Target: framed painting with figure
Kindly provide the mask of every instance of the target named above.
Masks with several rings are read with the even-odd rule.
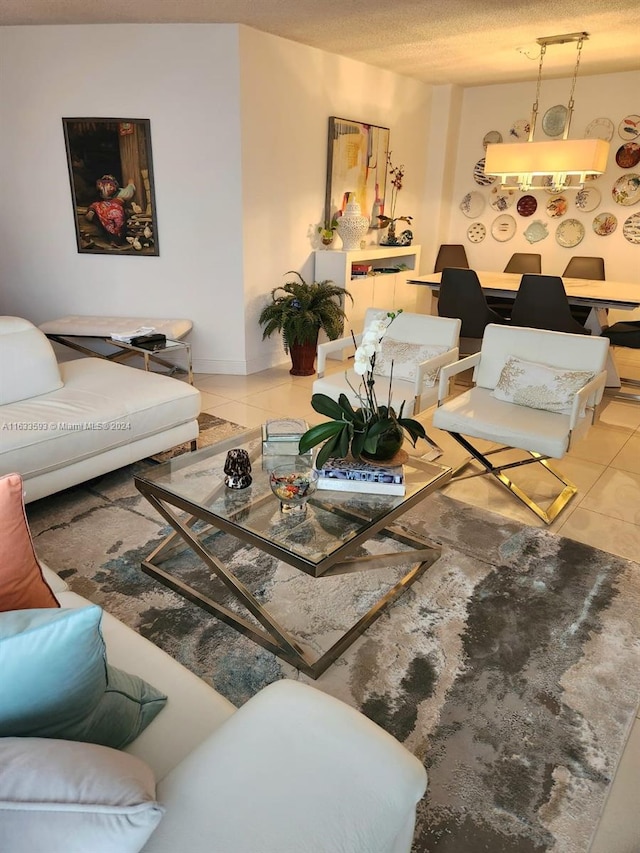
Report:
[[[389,142],[389,128],[331,116],[329,122],[326,190],[325,205],[325,222],[331,222],[337,212],[344,212],[348,193],[355,193],[355,199],[360,205],[362,214],[370,219],[370,227],[379,228],[377,216],[384,213],[384,208]]]
[[[70,182],[78,252],[82,253],[139,256],[159,256],[150,131],[150,121],[146,119],[100,118],[62,118]]]

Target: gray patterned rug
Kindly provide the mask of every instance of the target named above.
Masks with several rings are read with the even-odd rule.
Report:
[[[429,774],[428,794],[419,807],[415,853],[586,853],[638,703],[637,675],[640,665],[640,565],[436,494],[402,517],[404,526],[443,544],[443,557],[314,684],[356,707],[393,734],[424,762]],[[38,555],[67,579],[73,589],[100,604],[167,651],[238,705],[266,684],[283,677],[309,679],[141,572],[139,563],[169,531],[134,488],[130,467],[27,506]],[[335,633],[350,624],[406,566],[317,580],[220,536],[218,545],[248,584],[284,624],[314,649],[329,645]],[[176,566],[194,585],[210,583],[207,573],[178,558]],[[370,549],[387,547],[375,539]]]

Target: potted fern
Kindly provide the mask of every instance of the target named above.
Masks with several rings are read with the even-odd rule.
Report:
[[[331,341],[342,335],[345,313],[341,303],[344,296],[354,300],[349,292],[330,281],[307,283],[297,271],[289,271],[286,275],[293,275],[297,278],[271,290],[271,300],[262,310],[258,320],[263,329],[263,341],[277,331],[281,335],[285,353],[290,354],[292,362],[291,374],[297,376],[313,375],[319,330],[323,330]]]

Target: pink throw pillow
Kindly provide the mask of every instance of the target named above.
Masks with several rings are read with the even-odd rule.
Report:
[[[39,608],[59,607],[59,604],[43,576],[42,570],[36,557],[24,507],[22,478],[19,474],[13,473],[0,477],[0,612]]]

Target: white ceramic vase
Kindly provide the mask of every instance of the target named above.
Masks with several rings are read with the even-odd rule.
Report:
[[[369,228],[369,221],[367,217],[362,215],[360,205],[355,201],[349,201],[342,216],[337,219],[337,231],[342,241],[344,251],[350,251],[359,250],[361,241],[365,236]]]

